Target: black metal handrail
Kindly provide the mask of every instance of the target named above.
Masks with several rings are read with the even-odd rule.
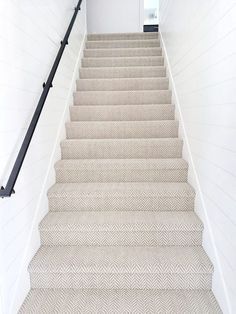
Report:
[[[0,197],[4,198],[5,197],[10,197],[14,192],[15,194],[14,187],[17,179],[23,163],[31,141],[36,127],[43,108],[49,92],[50,88],[53,87],[52,83],[58,67],[65,48],[68,44],[68,40],[82,2],[82,0],[79,0],[74,13],[71,20],[65,35],[63,41],[61,41],[61,45],[47,80],[46,83],[43,83],[43,91],[41,95],[29,126],[20,149],[11,172],[5,188],[1,187],[0,193]]]

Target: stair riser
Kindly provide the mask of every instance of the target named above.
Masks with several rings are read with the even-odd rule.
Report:
[[[128,170],[118,170],[108,171],[104,170],[102,171],[98,169],[94,171],[88,170],[80,170],[60,169],[56,169],[56,179],[58,183],[62,183],[69,182],[67,183],[92,182],[153,182],[187,182],[187,169],[181,170],[145,170],[144,171],[140,170],[136,171],[132,169]]]
[[[201,231],[180,231],[150,232],[138,231],[124,232],[120,231],[116,232],[105,232],[95,231],[91,230],[90,232],[72,231],[62,232],[64,231],[50,231],[40,230],[41,240],[42,245],[65,245],[92,246],[197,246],[201,245],[202,237]]]
[[[134,48],[128,49],[130,48],[122,49],[85,49],[84,52],[84,57],[94,58],[95,57],[124,57],[151,56],[162,56],[162,49],[157,47],[158,48],[142,48],[132,49]]]
[[[133,123],[129,122],[107,123],[98,123],[94,122],[86,123],[81,122],[75,123],[67,123],[66,127],[67,139],[107,139],[118,138],[118,139],[127,138],[174,138],[178,136],[178,122],[174,121],[162,122],[153,122],[151,121],[147,123]]]
[[[122,314],[120,313],[133,314],[183,314],[222,314],[222,313],[212,292],[204,290],[128,290],[71,290],[56,290],[31,290],[29,296],[18,314],[66,314],[74,314],[79,313],[88,314],[97,313],[97,309],[104,309],[103,314]]]
[[[83,79],[95,79],[122,78],[144,78],[165,77],[166,75],[166,69],[163,67],[124,67],[118,68],[120,67],[108,68],[103,68],[99,67],[101,68],[81,68],[80,71],[80,78]],[[165,84],[163,89],[164,89],[168,88],[168,84]],[[157,83],[156,89],[159,89]],[[112,82],[111,82],[107,84],[112,84]],[[97,83],[100,84],[102,83]],[[131,84],[133,83],[128,83]],[[146,88],[141,88],[144,89]]]
[[[194,206],[194,197],[180,197],[176,198],[167,196],[159,197],[154,197],[156,196],[146,198],[141,196],[139,197],[121,197],[115,196],[107,197],[86,197],[78,196],[77,198],[73,198],[65,196],[58,197],[54,196],[49,196],[49,206],[50,210],[55,211],[63,211],[67,210],[72,211],[110,211],[114,210],[129,211],[135,210],[158,211],[189,211],[193,210]]]
[[[139,40],[158,39],[158,33],[113,33],[111,34],[88,34],[87,36],[87,40],[91,41],[106,40]]]
[[[121,158],[180,158],[182,155],[182,142],[178,140],[174,140],[176,141],[171,143],[166,142],[162,143],[149,142],[152,141],[148,139],[146,143],[138,139],[134,141],[130,140],[113,140],[115,141],[110,140],[109,143],[103,142],[91,142],[84,140],[78,140],[78,142],[71,141],[66,141],[62,142],[61,146],[62,152],[62,159],[95,159],[100,158],[105,159],[114,158],[118,159]]]
[[[82,80],[77,81],[77,90],[80,91],[115,91],[122,90],[120,91],[137,90],[161,90],[168,89],[169,87],[169,83],[168,79],[164,78],[153,78],[149,79],[127,79],[111,80],[105,79],[107,80],[99,79],[95,80],[91,79],[87,80],[80,79]]]
[[[135,57],[131,58],[132,57],[128,58],[83,58],[82,61],[82,66],[85,67],[118,67],[137,66],[164,66],[164,58],[162,57],[138,57],[140,58]]]
[[[171,91],[137,91],[133,92],[125,91],[121,91],[117,92],[113,91],[109,92],[109,91],[105,92],[99,91],[101,92],[78,92],[74,94],[74,101],[75,105],[124,105],[129,104],[127,105],[146,104],[171,104]]]
[[[127,273],[118,274],[116,273],[103,273],[99,274],[89,273],[85,274],[81,273],[31,273],[31,280],[32,288],[48,288],[55,289],[59,288],[82,289],[211,289],[211,274],[208,273],[204,274],[195,274],[183,273],[185,274],[155,273],[140,274],[134,273],[133,274]]]
[[[174,119],[175,112],[174,106],[170,105],[154,105],[144,106],[140,105],[134,106],[124,105],[126,106],[74,106],[70,107],[70,115],[72,121],[122,121],[159,120],[170,120]]]
[[[110,41],[87,41],[86,44],[86,49],[105,49],[122,48],[126,49],[127,48],[141,48],[156,47],[160,47],[160,41],[156,40],[134,40],[128,41],[130,40],[123,40],[125,41],[120,40],[116,41],[108,40]]]

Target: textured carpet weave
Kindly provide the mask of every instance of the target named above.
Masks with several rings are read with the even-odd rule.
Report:
[[[55,164],[56,182],[48,191],[49,212],[39,225],[41,240],[41,246],[29,266],[31,289],[19,312],[21,314],[70,314],[77,313],[142,314],[146,313],[171,314],[220,314],[221,311],[211,290],[213,267],[211,262],[202,247],[202,232],[204,226],[194,211],[195,191],[187,181],[188,175],[188,164],[182,157],[183,142],[178,136],[179,123],[175,119],[171,93],[159,39],[157,33],[129,33],[125,34],[94,34],[88,35],[76,91],[74,95],[74,105],[70,109],[71,121],[66,123],[66,139],[61,142],[61,153],[62,159]]]

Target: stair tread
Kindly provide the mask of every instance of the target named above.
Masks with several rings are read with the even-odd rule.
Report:
[[[101,67],[115,67],[136,66],[164,66],[164,58],[161,56],[146,56],[134,57],[136,56],[126,57],[124,55],[123,59],[122,57],[99,57],[101,58],[91,57],[83,58],[82,61],[82,68]]]
[[[132,59],[143,60],[141,59],[147,60],[151,59],[154,60],[158,60],[162,59],[164,62],[164,57],[162,56],[158,56],[152,55],[154,56],[142,56],[136,57],[138,56],[122,57],[117,56],[111,57],[101,57],[100,56],[99,61],[108,60],[134,60]],[[99,59],[95,57],[83,57],[82,60],[90,61],[91,60],[96,61]],[[160,66],[162,67],[165,65]]]
[[[157,79],[164,78],[158,81],[159,83],[164,81],[168,81],[168,78],[166,78],[166,71],[165,67],[161,66],[153,66],[122,66],[110,67],[106,66],[102,67],[82,67],[80,70],[80,79],[103,79],[108,78],[112,79],[119,78],[132,78],[136,79],[145,78],[150,78]],[[145,81],[142,82],[145,83]],[[131,82],[133,81],[128,81]]]
[[[106,159],[113,158],[117,159],[124,158],[126,159],[131,158],[179,158],[182,156],[182,145],[183,143],[181,139],[172,137],[160,138],[146,138],[140,137],[138,138],[117,138],[109,139],[111,138],[91,139],[66,139],[61,142],[62,155],[62,159],[94,159],[99,158]]]
[[[119,69],[123,69],[132,70],[132,69],[136,70],[140,68],[141,69],[149,70],[150,68],[150,70],[154,68],[155,69],[164,69],[167,67],[163,66],[159,66],[155,65],[156,66],[127,66],[111,67],[106,67],[108,66],[101,67],[81,68],[81,70],[86,70],[91,71],[93,69],[101,70],[104,69],[111,71],[118,71]]]
[[[137,138],[124,139],[120,139],[114,138],[116,139],[68,139],[62,140],[61,144],[62,146],[68,144],[84,143],[87,142],[92,144],[93,143],[107,143],[116,142],[118,146],[119,141],[121,143],[131,143],[129,142],[138,143],[142,143],[140,142],[153,144],[157,143],[162,144],[166,144],[166,143],[171,145],[173,144],[177,144],[182,143],[182,140],[178,138],[141,138],[137,139]]]
[[[145,42],[149,41],[154,42],[159,42],[161,41],[157,38],[147,38],[145,39],[118,39],[120,40],[113,39],[105,40],[107,39],[93,40],[87,40],[88,43],[88,41],[91,42],[96,43],[107,42],[107,43],[118,42],[116,41],[120,42],[124,41],[125,42],[140,42],[144,41]]]
[[[120,125],[124,126],[124,127],[128,125],[133,126],[145,126],[154,125],[159,126],[157,125],[162,125],[166,124],[170,126],[174,125],[178,125],[178,121],[176,120],[147,120],[141,121],[143,120],[135,121],[124,121],[120,120],[122,121],[75,121],[67,122],[66,125],[69,126],[79,126],[83,127],[95,125],[95,126],[106,125],[118,126]]]
[[[120,78],[113,78],[113,77],[117,77],[118,74],[113,71],[106,71],[105,76],[101,75],[101,79],[96,77],[99,76],[99,70],[96,74],[94,71],[100,68],[85,68],[87,69],[83,72],[83,76],[77,81],[77,91],[81,90],[82,91],[98,91],[96,90],[105,91],[110,91],[114,90],[117,91],[121,90],[125,91],[130,90],[161,90],[169,88],[169,79],[163,76],[166,74],[161,72],[159,77],[150,78],[146,78],[126,77],[126,74],[124,72],[123,74],[119,73]],[[116,69],[115,67],[110,69]],[[107,77],[112,76],[112,78]]]
[[[123,95],[132,94],[145,94],[143,93],[152,94],[158,94],[162,92],[165,94],[167,93],[171,93],[170,90],[169,90],[163,89],[165,90],[144,90],[126,91],[102,91],[104,90],[98,91],[76,91],[75,94],[83,94],[87,95],[91,94],[98,95],[103,95],[109,94],[114,95],[119,94]]]
[[[158,38],[159,36],[159,35],[156,31],[156,33],[141,32],[143,33],[137,32],[129,32],[127,33],[107,33],[89,34],[87,36],[87,40],[91,41],[100,39],[101,40],[107,39],[109,38],[112,40],[117,39],[115,40],[120,40],[117,38],[121,38],[121,40],[125,40],[125,38],[128,38],[129,40],[135,38],[148,38],[146,39],[153,38]]]
[[[128,40],[130,39],[121,40],[123,39],[117,40],[108,40],[102,39],[104,40],[99,40],[87,41],[86,44],[86,49],[94,49],[94,48],[98,49],[102,48],[103,49],[109,47],[116,48],[116,47],[120,48],[121,47],[125,49],[125,48],[148,47],[160,47],[160,40],[157,38],[151,39],[153,38],[145,39],[141,39],[136,39]]]
[[[188,169],[188,164],[185,160],[180,158],[158,159],[153,159],[97,159],[63,160],[58,161],[55,165],[55,169],[79,169],[86,170],[101,169],[112,170],[116,169],[117,170],[127,168],[135,170],[144,169],[152,170],[159,169]]]
[[[187,273],[212,273],[213,267],[202,247],[114,247],[90,247],[68,246],[42,246],[36,254],[30,264],[29,269],[30,272],[68,273],[75,273],[79,272],[84,273],[133,273],[178,273],[182,274]]]
[[[121,77],[122,78],[81,78],[76,82],[93,83],[99,82],[103,83],[112,82],[112,83],[125,82],[145,82],[157,81],[155,82],[164,81],[168,81],[168,78],[166,77],[156,77],[152,78],[148,77],[139,77],[141,78],[131,77],[125,78]],[[104,69],[100,67],[92,67],[90,68],[85,68],[82,70],[86,70],[93,71],[93,69]],[[107,67],[104,68],[112,71],[117,68]],[[164,67],[156,67],[159,68],[163,68],[164,70]]]
[[[87,46],[84,50],[85,52],[90,51],[114,51],[119,52],[124,50],[127,51],[132,51],[136,50],[140,51],[144,50],[145,51],[152,51],[150,50],[155,49],[159,51],[162,51],[162,48],[158,46],[154,46],[150,47],[117,47],[99,48],[87,48]],[[130,42],[132,42],[131,40]],[[137,42],[139,42],[138,40]],[[144,42],[145,44],[145,41]]]
[[[194,189],[188,183],[176,182],[178,183],[147,182],[120,182],[116,183],[112,182],[106,183],[97,182],[95,183],[56,183],[49,189],[48,194],[49,198],[52,197],[78,197],[81,195],[94,198],[92,197],[98,196],[105,197],[106,195],[125,196],[126,195],[134,197],[136,196],[140,197],[147,196],[145,197],[158,196],[169,196],[176,197],[174,196],[193,197],[195,194]]]
[[[20,314],[26,314],[33,313],[37,314],[46,313],[70,314],[81,313],[87,314],[96,313],[105,313],[111,313],[116,314],[125,313],[142,314],[147,313],[152,314],[157,313],[161,314],[165,313],[174,314],[218,314],[222,313],[218,305],[212,292],[205,290],[120,290],[109,290],[105,289],[93,290],[59,289],[32,289],[29,294],[19,313]]]
[[[93,110],[97,108],[99,109],[103,109],[110,108],[114,110],[122,109],[124,110],[129,109],[128,106],[131,109],[154,109],[161,109],[162,107],[165,108],[169,109],[169,108],[173,109],[176,107],[171,103],[162,103],[164,104],[159,103],[155,103],[139,104],[131,104],[127,103],[128,104],[116,105],[116,107],[112,106],[114,105],[74,105],[70,107],[70,109],[79,110],[79,108],[89,109]],[[123,91],[126,92],[128,91]],[[138,120],[141,121],[143,120]]]
[[[104,83],[106,84],[110,82],[114,84],[121,83],[138,83],[153,82],[157,83],[162,82],[167,82],[170,80],[166,77],[125,77],[121,77],[119,78],[80,78],[77,82],[77,83],[81,83],[86,84],[84,83],[91,84],[97,83],[101,84]],[[94,68],[89,68],[92,69]]]
[[[139,104],[137,105],[127,105],[115,105],[117,106],[109,105],[86,105],[70,106],[71,120],[74,121],[128,121],[161,120],[174,120],[174,111],[175,107],[170,104],[149,104],[143,105]]]
[[[116,126],[121,125],[125,126],[129,124],[135,126],[137,125],[138,126],[140,125],[145,126],[150,124],[155,125],[157,125],[162,124],[160,125],[166,124],[171,125],[175,124],[179,124],[177,120],[143,120],[145,121],[140,120],[136,121],[137,120],[125,121],[121,121],[123,120],[119,121],[75,121],[67,122],[66,125],[72,125],[77,126],[82,125],[80,126],[95,125],[112,125]]]
[[[113,61],[120,60],[131,60],[136,59],[140,61],[141,60],[160,60],[160,59],[164,61],[164,57],[162,56],[158,56],[152,55],[154,56],[144,56],[136,57],[138,56],[122,57],[118,57],[120,56],[114,57],[100,57],[99,59],[95,57],[84,57],[83,56],[82,61],[86,60],[87,61],[95,61],[100,60],[98,61],[115,60]],[[158,65],[161,66],[165,66],[163,65]]]
[[[171,91],[166,89],[167,90],[146,90],[124,91],[78,91],[74,93],[74,104],[77,105],[123,105],[142,104],[142,105],[151,103],[156,104],[160,103],[161,104],[171,104],[171,95],[172,95]]]
[[[97,138],[177,138],[178,134],[178,121],[174,120],[168,120],[166,121],[163,120],[159,121],[107,121],[103,122],[99,121],[95,122],[91,121],[75,122],[70,122],[66,123],[67,138],[77,139],[84,138],[96,139]]]
[[[138,43],[142,42],[146,43],[148,42],[152,42],[156,43],[156,42],[160,43],[160,40],[157,38],[148,38],[144,39],[122,39],[118,40],[114,39],[108,40],[104,39],[100,40],[89,40],[86,42],[93,43],[108,43],[108,44],[112,43],[116,43],[116,42],[120,43],[124,42],[127,43],[131,42],[132,43]]]
[[[145,48],[143,47],[141,48],[109,48],[103,49],[105,48],[95,49],[84,49],[84,56],[85,58],[90,57],[98,57],[96,58],[103,57],[108,57],[106,56],[112,57],[117,56],[121,57],[126,56],[124,57],[141,56],[148,56],[152,55],[157,56],[161,56],[162,54],[162,48],[160,47],[149,47]]]
[[[40,230],[43,231],[87,231],[85,232],[100,231],[102,232],[107,231],[127,231],[131,232],[136,231],[202,231],[203,227],[200,220],[194,212],[160,212],[128,211],[121,212],[109,211],[104,214],[104,212],[99,212],[50,212],[43,220],[40,225]]]
[[[57,182],[147,182],[187,182],[187,174],[188,166],[187,162],[182,159],[177,159],[168,158],[166,159],[73,159],[60,160],[55,165]]]

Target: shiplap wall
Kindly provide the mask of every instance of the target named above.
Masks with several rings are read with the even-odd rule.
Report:
[[[68,107],[73,101],[72,96],[78,71],[76,66],[78,66],[86,32],[86,0],[83,0],[82,9],[79,13],[55,79],[44,108],[24,164],[15,187],[16,193],[9,199],[0,199],[0,312],[6,314],[12,314],[16,313],[30,286],[27,268],[29,262],[39,246],[38,224],[47,211],[47,199],[46,194],[48,187],[54,183],[54,162],[60,158],[59,142],[64,136],[64,122],[68,117]],[[46,79],[74,11],[78,0],[24,0],[20,1],[8,0],[0,0],[0,7],[0,131],[0,185],[5,184],[13,163],[42,91],[42,84]]]
[[[236,313],[236,1],[226,0],[160,0],[160,28],[164,46],[168,58],[175,89],[174,100],[177,104],[177,113],[182,119],[182,135],[186,137],[185,150],[185,155],[191,166],[189,179],[198,192],[196,202],[196,210],[203,221],[205,226],[204,237],[204,246],[215,266],[215,271],[213,281],[213,290],[222,308],[225,313]]]

